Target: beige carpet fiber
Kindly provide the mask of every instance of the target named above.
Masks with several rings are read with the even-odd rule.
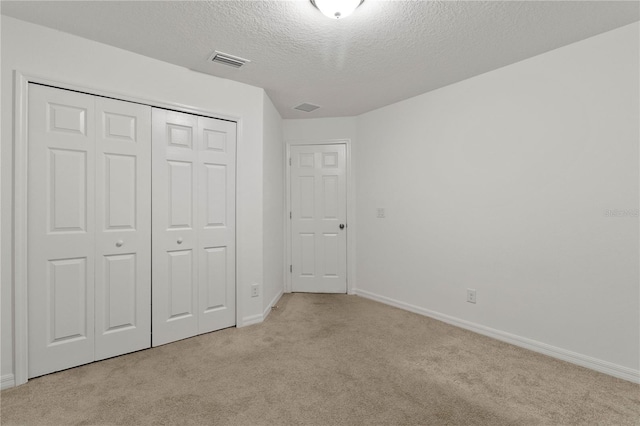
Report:
[[[20,424],[64,425],[68,424],[195,425],[340,425],[544,425],[569,424],[640,425],[640,391],[639,386],[469,332],[434,320],[354,296],[293,294],[284,296],[264,324],[238,329],[232,328],[34,379],[25,385],[1,392],[1,420],[3,425]]]

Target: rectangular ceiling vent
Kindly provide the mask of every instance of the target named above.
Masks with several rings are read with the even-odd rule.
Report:
[[[294,109],[306,112],[311,112],[321,107],[319,107],[319,106],[307,103],[303,103],[295,107],[294,108]]]
[[[247,63],[251,62],[250,60],[239,57],[221,52],[215,51],[209,60],[212,62],[221,64],[229,66],[236,68],[240,68]]]

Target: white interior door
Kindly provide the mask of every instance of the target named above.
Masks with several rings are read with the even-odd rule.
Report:
[[[197,266],[194,253],[196,246],[195,222],[196,218],[196,169],[195,164],[197,160],[196,140],[197,134],[197,117],[191,115],[153,108],[152,113],[152,136],[153,140],[152,155],[152,178],[154,183],[152,189],[152,222],[153,230],[152,253],[152,277],[153,281],[152,308],[153,346],[196,335],[198,331],[197,310]]]
[[[199,323],[198,332],[203,333],[236,325],[235,248],[235,199],[236,123],[203,117],[198,117],[198,129],[200,146],[196,165],[198,172],[198,238],[197,245],[199,260],[198,280],[199,284]]]
[[[150,347],[151,341],[151,107],[144,105],[96,97],[96,234],[95,327],[96,331],[95,356],[97,360]]]
[[[150,107],[32,84],[29,88],[28,263],[29,357],[29,378],[144,348],[150,347],[150,248],[150,152]]]
[[[28,237],[28,333],[29,355],[28,362],[29,378],[94,361],[94,291],[95,251],[95,142],[95,102],[92,96],[30,84],[28,101],[29,109]]]
[[[343,144],[333,145],[300,145],[291,147],[290,183],[292,254],[292,291],[297,292],[346,293],[346,150]]]
[[[152,200],[153,246],[152,251],[153,303],[152,312],[153,330],[152,345],[156,346],[235,324],[235,154],[236,132],[234,123],[154,108],[152,113],[153,129],[153,193]]]

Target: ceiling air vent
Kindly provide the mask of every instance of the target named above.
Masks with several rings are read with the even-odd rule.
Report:
[[[303,103],[293,108],[294,109],[306,112],[311,112],[321,107],[319,107],[319,106],[307,103]]]
[[[251,62],[250,60],[228,54],[221,52],[215,51],[213,55],[209,58],[211,62],[217,63],[229,66],[236,68],[240,68],[247,63]]]

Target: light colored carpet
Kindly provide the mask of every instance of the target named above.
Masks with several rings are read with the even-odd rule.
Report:
[[[2,392],[1,424],[32,424],[231,425],[359,425],[540,425],[573,424],[640,425],[640,390],[639,386],[469,332],[434,320],[354,296],[295,294],[284,296],[264,324],[240,329],[232,328],[34,379],[25,385]]]

